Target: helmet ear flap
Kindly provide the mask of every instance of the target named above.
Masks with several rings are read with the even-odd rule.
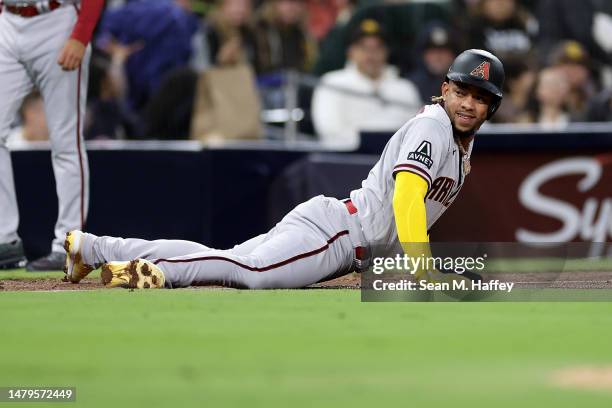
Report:
[[[501,98],[494,98],[496,99],[492,102],[491,103],[488,110],[487,119],[488,120],[493,116],[498,109],[501,103]]]

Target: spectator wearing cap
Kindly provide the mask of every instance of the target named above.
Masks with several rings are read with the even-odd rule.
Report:
[[[415,114],[422,105],[417,88],[409,81],[399,77],[397,69],[387,64],[388,52],[385,36],[379,23],[371,19],[364,19],[352,34],[347,54],[348,62],[344,69],[333,71],[324,75],[315,90],[312,103],[312,116],[316,131],[323,143],[332,148],[350,150],[359,147],[359,131],[384,131],[398,128]]]
[[[416,68],[407,74],[408,79],[412,81],[417,87],[422,101],[429,101],[431,97],[438,94],[440,85],[444,80],[446,74],[456,55],[456,48],[452,40],[452,34],[449,27],[441,23],[435,22],[425,27],[425,28],[419,35],[417,43],[417,49],[419,62]]]
[[[552,51],[550,55],[550,65],[560,70],[565,76],[569,85],[569,94],[567,97],[567,105],[573,122],[574,121],[580,121],[585,119],[589,99],[595,96],[597,92],[597,85],[594,79],[593,68],[590,57],[586,49],[576,41],[570,40],[561,42]]]

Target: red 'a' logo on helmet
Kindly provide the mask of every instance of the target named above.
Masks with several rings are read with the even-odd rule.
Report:
[[[470,73],[470,75],[478,77],[485,80],[489,80],[489,76],[490,62],[486,61],[483,61],[480,65],[473,69]]]

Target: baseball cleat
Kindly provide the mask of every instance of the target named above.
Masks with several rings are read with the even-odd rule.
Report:
[[[26,261],[23,248],[22,241],[18,239],[14,241],[6,243],[0,243],[0,269],[7,269],[20,268],[24,266]]]
[[[64,248],[66,252],[64,271],[67,280],[73,283],[78,283],[93,270],[96,268],[83,262],[81,251],[84,236],[83,232],[76,230],[67,233],[64,243]]]
[[[102,283],[107,287],[121,287],[134,289],[163,288],[165,283],[165,277],[161,269],[151,262],[143,259],[132,260],[134,261],[122,262],[110,262],[103,265],[101,271],[101,275]]]

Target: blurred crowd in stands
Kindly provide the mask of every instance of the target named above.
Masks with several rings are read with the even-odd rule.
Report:
[[[425,2],[368,0],[109,0],[92,44],[94,51],[90,67],[88,113],[85,125],[86,139],[187,139],[265,137],[286,136],[287,129],[300,136],[309,135],[337,148],[354,148],[361,130],[395,130],[435,96],[453,58],[464,48],[483,48],[499,56],[506,66],[505,98],[493,121],[500,123],[536,123],[547,129],[563,129],[570,122],[612,120],[612,2],[604,0],[454,0]],[[20,111],[22,137],[38,141],[46,131],[38,94],[31,94]]]

